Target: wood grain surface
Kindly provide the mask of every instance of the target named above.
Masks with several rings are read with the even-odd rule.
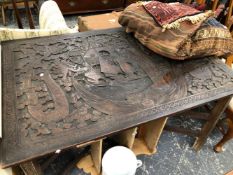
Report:
[[[112,134],[125,129],[130,128],[149,121],[174,114],[195,107],[213,100],[219,99],[233,94],[233,72],[217,58],[213,57],[196,59],[184,61],[174,61],[155,54],[144,47],[130,34],[125,33],[122,28],[107,30],[86,32],[74,34],[16,41],[2,42],[3,96],[3,136],[0,146],[0,158],[1,166],[5,167],[20,163],[55,151],[59,149],[64,149]]]

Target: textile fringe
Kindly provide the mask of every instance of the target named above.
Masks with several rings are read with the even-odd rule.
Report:
[[[195,24],[201,21],[203,21],[210,17],[215,15],[215,13],[213,11],[209,10],[210,11],[206,11],[206,12],[191,16],[186,16],[179,19],[169,24],[166,24],[162,26],[162,32],[163,32],[167,29],[179,29],[180,25],[181,22],[185,21],[189,21],[193,24]],[[147,4],[151,2],[152,1],[138,1],[135,3],[139,6]]]
[[[180,23],[184,21],[189,21],[193,24],[195,24],[201,21],[203,21],[211,16],[214,16],[214,12],[210,10],[204,13],[201,13],[196,15],[190,16],[186,16],[175,21],[169,24],[163,25],[162,28],[163,28],[162,31],[163,32],[167,29],[178,29],[180,27]]]
[[[135,3],[139,6],[145,5],[151,2],[152,1],[138,1]]]
[[[207,28],[209,29],[204,29],[198,30],[195,36],[194,40],[204,39],[213,37],[216,38],[231,39],[232,36],[231,35],[229,32],[226,32],[227,29],[223,30],[225,29],[219,28]]]

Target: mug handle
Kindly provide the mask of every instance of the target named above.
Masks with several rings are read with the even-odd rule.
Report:
[[[142,165],[142,161],[141,160],[137,160],[137,168],[141,167]]]

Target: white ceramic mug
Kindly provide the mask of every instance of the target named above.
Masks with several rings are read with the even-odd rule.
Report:
[[[102,161],[102,175],[135,175],[136,171],[136,169],[142,165],[142,161],[137,159],[134,153],[129,149],[125,147],[121,146],[115,146],[108,150],[104,155]]]

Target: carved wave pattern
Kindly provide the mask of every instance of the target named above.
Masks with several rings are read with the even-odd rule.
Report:
[[[225,72],[225,67],[217,66],[213,63],[216,59],[209,59],[179,62],[171,61],[159,56],[154,59],[155,55],[146,49],[135,43],[135,41],[130,37],[120,32],[112,34],[103,34],[93,35],[86,37],[68,37],[57,41],[22,44],[14,50],[17,59],[16,70],[17,102],[18,115],[20,116],[21,132],[28,142],[39,139],[37,137],[45,138],[55,136],[56,134],[87,126],[95,123],[100,120],[104,120],[115,116],[133,113],[193,94],[220,87],[224,83],[232,83],[232,78]],[[139,50],[144,50],[144,54]]]
[[[167,100],[169,95],[171,99],[174,96],[180,97],[186,95],[186,84],[184,80],[176,79],[173,73],[169,72],[171,66],[168,62],[164,63],[159,59],[154,62],[148,55],[148,60],[141,58],[141,54],[137,50],[137,48],[130,47],[129,41],[119,33],[109,35],[97,35],[88,37],[66,38],[62,40],[32,44],[22,44],[14,50],[17,59],[16,66],[17,108],[17,112],[20,119],[21,131],[24,137],[29,138],[28,141],[39,139],[36,137],[42,137],[55,135],[68,129],[73,129],[94,123],[101,119],[115,115],[129,114],[155,105]],[[168,84],[169,80],[173,80],[173,87]],[[163,72],[161,72],[159,67],[163,67]],[[176,90],[178,92],[173,95]]]
[[[4,93],[4,114],[3,118],[5,135],[0,146],[0,159],[9,164],[56,150],[66,148],[75,144],[84,142],[115,131],[122,128],[117,125],[122,121],[124,128],[155,118],[150,116],[160,117],[182,109],[186,106],[193,106],[224,95],[229,95],[233,86],[233,72],[229,69],[216,58],[207,58],[182,61],[175,61],[156,55],[141,45],[130,35],[121,30],[58,36],[50,38],[41,38],[30,40],[15,41],[12,45],[3,42],[3,47],[9,50],[3,53],[4,67],[3,87]],[[114,130],[109,126],[113,125]]]

